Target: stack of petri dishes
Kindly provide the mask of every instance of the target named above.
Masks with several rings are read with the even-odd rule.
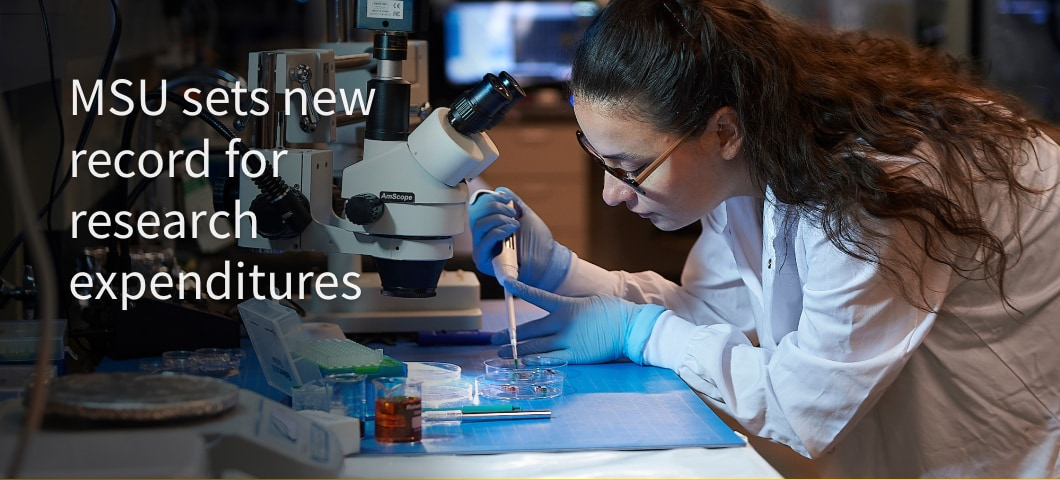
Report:
[[[438,409],[458,407],[469,404],[473,398],[473,387],[471,383],[463,380],[461,376],[461,367],[455,364],[439,362],[406,362],[407,372],[407,378],[422,382],[421,395],[422,407],[428,409]]]
[[[163,352],[161,357],[149,357],[139,360],[139,371],[147,373],[189,374],[208,376],[218,378],[232,378],[240,374],[245,353],[239,348],[200,348],[194,351],[186,350],[174,350]]]

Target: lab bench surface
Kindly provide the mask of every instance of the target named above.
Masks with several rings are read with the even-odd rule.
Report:
[[[778,472],[749,445],[710,448],[701,446],[647,447],[602,447],[598,444],[575,450],[557,448],[551,451],[516,451],[483,455],[461,454],[399,455],[356,455],[347,458],[343,474],[350,477],[461,478],[597,477],[704,478],[740,477],[779,478]],[[623,373],[633,375],[628,381],[644,380],[639,376],[655,377],[654,393],[633,395],[667,397],[700,403],[671,409],[670,413],[686,415],[683,419],[662,420],[687,427],[695,424],[714,431],[719,437],[702,432],[688,434],[708,444],[733,433],[713,421],[717,417],[701,418],[702,401],[670,371],[627,364],[609,365],[610,376]],[[495,347],[482,347],[447,346],[410,349],[414,354],[407,354],[403,349],[391,350],[396,355],[408,355],[407,361],[440,360],[446,358],[463,359],[465,377],[477,374],[472,362],[484,356],[495,356]],[[507,327],[503,301],[486,299],[483,303],[483,330],[494,331]],[[541,316],[544,312],[524,302],[518,301],[517,322],[522,323]],[[579,388],[598,366],[568,367],[574,381],[567,383]],[[616,404],[598,408],[622,410],[617,404],[635,397],[619,398],[623,390],[646,388],[626,382],[625,387],[615,385],[597,388],[619,390],[610,400]],[[567,401],[596,402],[587,391],[572,392]],[[627,435],[641,438],[641,442],[653,443],[650,431],[629,431]],[[629,418],[602,419],[589,414],[583,418],[620,424]],[[553,403],[554,413],[563,413],[563,406]],[[612,444],[621,443],[623,439],[607,439]],[[586,443],[598,437],[586,436]],[[575,407],[584,409],[587,403]]]
[[[552,420],[436,425],[424,428],[424,441],[417,444],[378,444],[370,437],[362,442],[361,453],[345,460],[343,475],[351,477],[491,477],[689,477],[779,477],[778,473],[751,447],[724,425],[678,377],[669,370],[620,363],[604,365],[568,366],[564,396],[552,399],[521,401],[531,408],[548,408],[554,411]],[[404,361],[445,361],[462,365],[465,381],[481,373],[481,359],[497,356],[493,346],[444,346],[422,347],[401,344],[382,347],[388,356]],[[286,400],[285,396],[266,384],[253,354],[248,355],[244,374],[237,381],[241,387],[259,392],[277,400]],[[483,302],[483,330],[499,330],[507,326],[503,301],[487,300]],[[518,323],[542,316],[543,312],[524,302],[519,302]],[[130,361],[101,364],[105,370],[136,369]]]
[[[626,362],[597,365],[573,365],[555,370],[565,375],[562,395],[551,398],[495,400],[479,394],[478,405],[511,405],[527,410],[551,410],[551,419],[481,422],[424,422],[422,442],[389,444],[375,442],[370,435],[361,444],[361,455],[393,454],[486,453],[502,453],[518,451],[563,451],[657,449],[697,446],[719,448],[744,446],[745,442],[729,428],[671,371]],[[464,379],[473,382],[482,373],[482,360],[495,356],[496,346],[480,347],[456,347],[458,351],[442,352],[451,348],[390,348],[387,355],[407,361],[437,361],[455,363],[462,367]],[[527,388],[524,397],[536,396]]]

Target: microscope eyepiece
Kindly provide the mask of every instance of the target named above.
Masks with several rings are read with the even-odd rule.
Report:
[[[505,84],[505,80],[492,73],[487,73],[479,83],[465,91],[451,104],[447,119],[451,125],[459,132],[465,135],[469,135],[486,130],[496,124],[514,101],[526,96],[519,87],[520,97],[515,99],[512,92]],[[510,82],[517,87],[510,75],[502,73],[507,76]]]
[[[487,130],[491,129],[502,120],[504,116],[512,106],[519,101],[527,97],[526,92],[519,86],[514,77],[504,70],[498,75],[502,85],[507,89],[511,96],[511,100],[494,115],[492,121],[485,129]]]

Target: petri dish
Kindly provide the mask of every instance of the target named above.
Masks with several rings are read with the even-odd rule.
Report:
[[[218,378],[225,378],[234,375],[228,349],[220,348],[201,348],[194,351],[194,357],[199,368],[199,373],[208,376]]]
[[[420,381],[425,385],[458,382],[461,378],[461,367],[455,364],[439,362],[406,362],[407,373],[406,377]]]
[[[442,408],[466,405],[473,399],[473,384],[461,379],[462,368],[455,364],[439,362],[406,362],[407,373],[405,377],[422,382],[421,394],[422,408]]]
[[[476,377],[476,389],[479,397],[492,399],[515,400],[550,398],[561,396],[563,392],[563,384],[565,380],[565,374],[555,369],[530,367],[526,369],[522,368],[505,371],[499,370]]]
[[[163,369],[167,372],[193,374],[200,374],[198,360],[194,351],[180,350],[167,351],[162,353]]]
[[[430,409],[453,408],[470,404],[473,399],[474,386],[468,381],[454,381],[456,382],[425,384],[422,386],[421,393],[422,407]]]
[[[146,358],[139,359],[139,371],[147,373],[160,373],[165,371],[165,367],[162,359],[155,357],[150,357]]]
[[[519,366],[517,368],[513,359],[501,358],[492,358],[488,359],[483,362],[486,374],[498,372],[507,372],[529,370],[547,370],[551,373],[559,372],[567,365],[566,361],[558,358],[540,355],[527,355],[519,358]]]

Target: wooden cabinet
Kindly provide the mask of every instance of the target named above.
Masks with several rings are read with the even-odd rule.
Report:
[[[499,159],[480,176],[491,188],[508,187],[539,215],[549,227],[555,239],[582,257],[591,260],[589,203],[590,199],[590,162],[578,144],[575,135],[577,123],[572,118],[559,120],[520,120],[503,123],[488,132],[500,152]]]

